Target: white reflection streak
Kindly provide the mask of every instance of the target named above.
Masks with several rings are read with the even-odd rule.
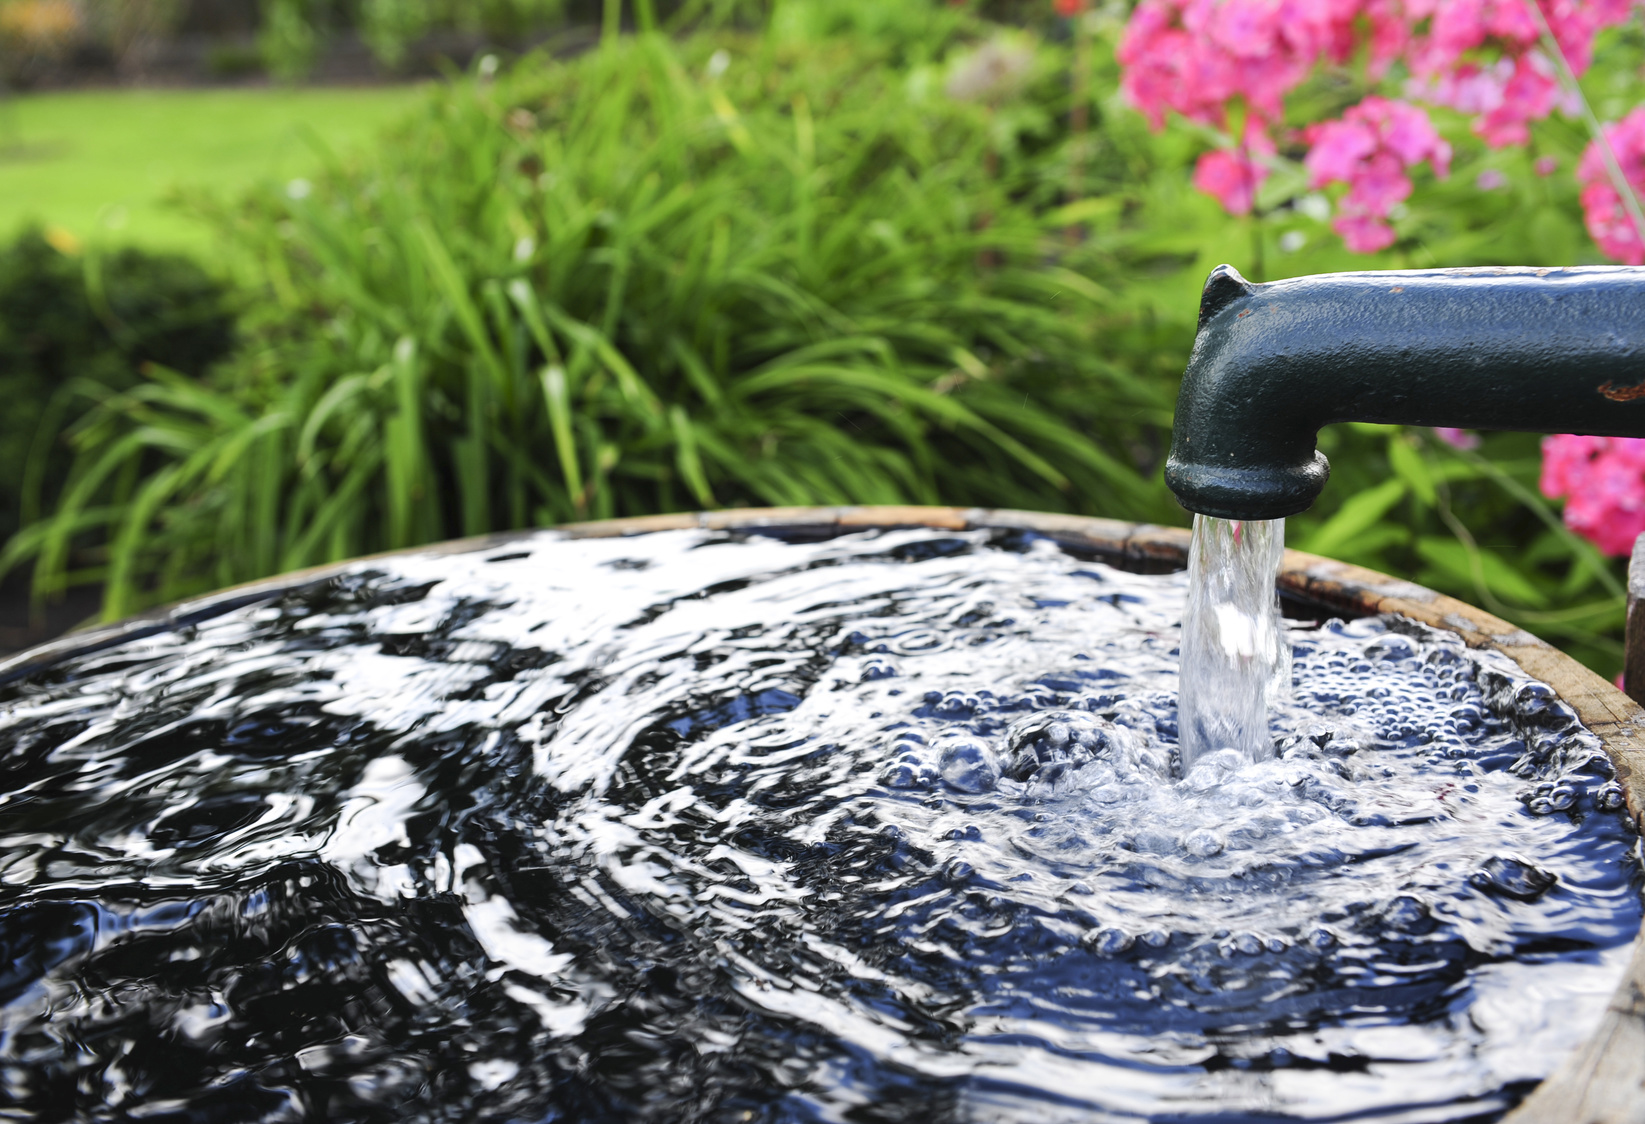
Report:
[[[384,900],[416,895],[415,880],[405,864],[382,866],[372,857],[379,849],[392,844],[410,845],[405,821],[427,792],[425,786],[415,779],[411,766],[400,756],[387,756],[370,761],[359,781],[349,791],[335,828],[320,850],[319,857],[343,872],[358,890]]]

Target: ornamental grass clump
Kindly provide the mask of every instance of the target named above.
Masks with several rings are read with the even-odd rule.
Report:
[[[573,520],[736,505],[945,502],[1163,518],[1176,510],[1153,470],[1170,416],[1171,387],[1133,374],[1104,344],[1105,290],[1058,260],[1064,231],[1040,214],[1046,194],[1027,145],[1002,150],[988,108],[915,92],[858,40],[787,47],[769,38],[700,40],[679,47],[651,34],[609,43],[568,65],[533,59],[496,82],[453,83],[367,159],[219,214],[225,250],[248,260],[266,297],[241,359],[208,384],[157,371],[145,385],[103,401],[70,435],[80,457],[56,515],[13,540],[6,560],[34,559],[37,594],[80,580],[103,580],[110,619],[147,602],[327,561],[465,535]]]

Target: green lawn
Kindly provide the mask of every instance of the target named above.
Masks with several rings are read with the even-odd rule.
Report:
[[[263,179],[290,180],[304,175],[321,163],[320,148],[341,152],[367,139],[423,95],[416,85],[377,88],[152,90],[81,91],[7,97],[0,101],[0,238],[10,235],[21,223],[36,221],[62,228],[81,239],[97,237],[155,247],[209,250],[209,235],[202,225],[165,201],[174,185],[204,185],[229,194]]]

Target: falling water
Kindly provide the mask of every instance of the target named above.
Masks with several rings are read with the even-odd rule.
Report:
[[[1196,514],[1189,557],[1189,589],[1181,643],[1180,748],[1184,772],[1209,754],[1232,748],[1252,763],[1272,757],[1268,718],[1269,703],[1287,694],[1290,687],[1290,649],[1284,639],[1275,586],[1284,546],[1284,521],[1232,521]]]

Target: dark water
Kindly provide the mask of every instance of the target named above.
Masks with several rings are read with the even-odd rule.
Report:
[[[1418,627],[1372,621],[1293,630],[1296,699],[1275,714],[1277,757],[1258,766],[1215,754],[1176,779],[1176,648],[1185,579],[1126,575],[1028,538],[910,531],[798,544],[685,532],[577,543],[546,537],[488,554],[400,559],[198,625],[81,657],[5,688],[0,706],[0,1104],[6,1119],[142,1121],[917,1121],[1491,1119],[1521,1095],[1595,1024],[1641,919],[1634,846],[1598,744],[1544,687]]]

